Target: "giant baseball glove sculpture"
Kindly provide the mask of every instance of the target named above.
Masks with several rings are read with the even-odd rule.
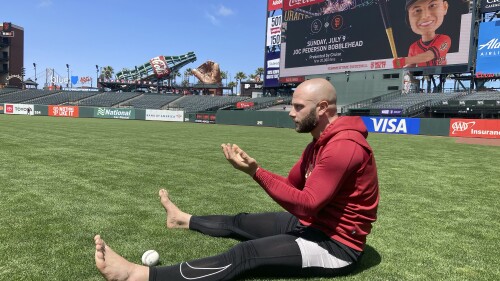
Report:
[[[221,83],[222,79],[221,80],[220,68],[218,63],[211,61],[207,61],[201,65],[197,68],[192,70],[192,73],[202,82],[206,84],[217,84]]]

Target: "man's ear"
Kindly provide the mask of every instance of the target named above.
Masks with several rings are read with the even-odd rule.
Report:
[[[443,0],[443,4],[445,11],[444,15],[445,14],[446,15],[448,10],[449,4],[448,5],[448,1],[445,0],[444,2]]]
[[[328,102],[323,100],[324,101],[319,102],[319,105],[320,113],[323,114],[328,110],[328,106],[329,106]]]

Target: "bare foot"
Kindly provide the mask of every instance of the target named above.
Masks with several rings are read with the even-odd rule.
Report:
[[[149,268],[145,266],[142,266],[129,262],[115,252],[101,239],[100,235],[96,235],[94,238],[96,247],[95,258],[96,266],[105,279],[109,281],[148,281],[149,277]]]
[[[167,215],[166,224],[167,228],[189,228],[190,219],[192,215],[186,213],[181,211],[173,202],[171,202],[168,196],[168,192],[164,189],[162,189],[158,192],[163,206],[166,211]]]

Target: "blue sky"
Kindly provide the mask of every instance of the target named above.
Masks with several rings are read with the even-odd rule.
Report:
[[[228,71],[233,80],[236,72],[242,71],[248,75],[264,65],[266,10],[267,0],[149,0],[135,1],[113,0],[89,0],[85,1],[65,0],[20,0],[16,1],[1,1],[0,22],[10,22],[24,28],[25,34],[24,61],[27,77],[34,77],[33,63],[37,64],[38,83],[45,83],[44,68],[54,68],[59,75],[66,76],[66,64],[70,64],[70,75],[96,77],[95,65],[103,66],[110,65],[117,72],[123,68],[132,68],[136,65],[141,65],[157,55],[181,55],[193,50],[198,60],[183,67],[182,72],[187,68],[195,68],[207,60],[219,62],[222,71]]]

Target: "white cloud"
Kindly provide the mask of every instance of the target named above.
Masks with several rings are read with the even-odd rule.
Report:
[[[220,23],[220,21],[213,15],[207,12],[206,11],[205,17],[208,18],[213,25],[219,25]]]
[[[211,12],[207,11],[205,13],[205,17],[210,20],[212,24],[217,26],[221,24],[221,19],[222,17],[226,17],[234,14],[233,10],[223,5],[219,5],[219,7],[211,6],[210,11]]]
[[[228,16],[234,14],[233,10],[231,10],[231,9],[224,6],[225,5],[220,5],[219,10],[218,8],[217,14],[221,16]]]
[[[38,5],[38,7],[47,7],[52,5],[53,4],[52,0],[41,0]]]

